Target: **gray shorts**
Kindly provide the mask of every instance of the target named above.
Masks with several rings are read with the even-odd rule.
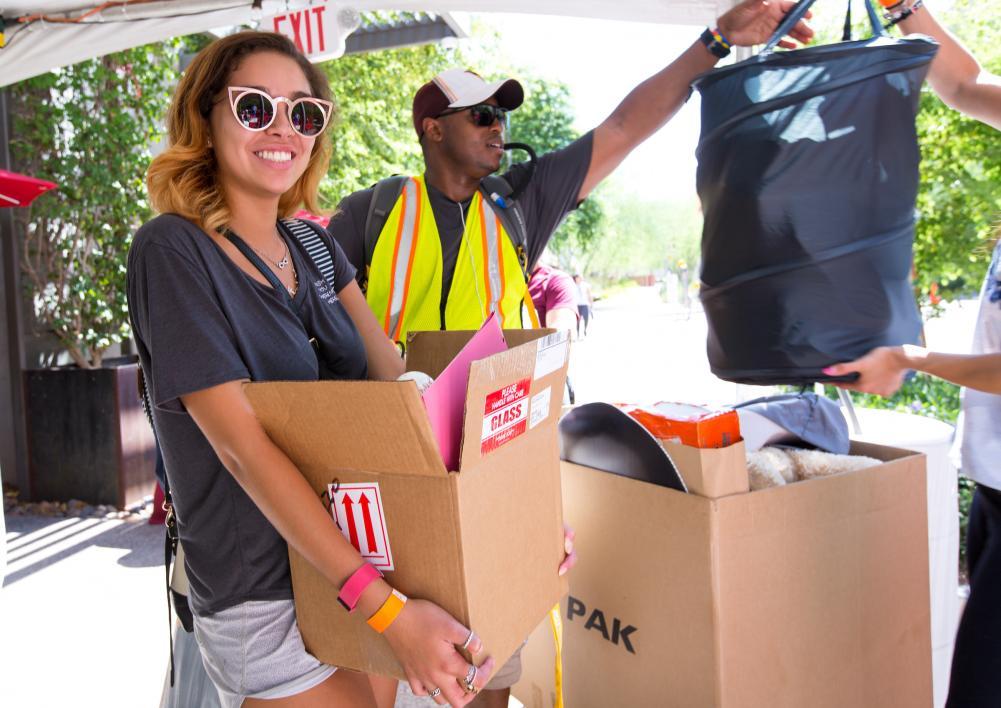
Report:
[[[239,708],[245,698],[271,699],[288,697],[305,691],[325,681],[337,669],[320,661],[306,651],[296,621],[293,600],[274,601],[249,601],[211,615],[194,617],[194,633],[201,650],[205,670],[218,690],[223,708]]]
[[[492,690],[507,689],[512,687],[519,681],[522,674],[522,667],[521,654],[524,647],[527,643],[527,639],[515,652],[508,660],[508,661],[497,670],[485,687],[486,690]]]

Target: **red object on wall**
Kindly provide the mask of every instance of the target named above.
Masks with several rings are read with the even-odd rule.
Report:
[[[166,512],[163,507],[165,499],[165,495],[158,482],[156,483],[154,492],[153,507],[152,513],[148,523],[151,525],[160,525],[164,523],[166,518]]]
[[[0,207],[21,207],[26,206],[43,193],[57,187],[55,183],[0,169]]]

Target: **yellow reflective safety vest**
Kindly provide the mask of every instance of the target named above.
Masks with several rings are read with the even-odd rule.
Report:
[[[367,277],[366,299],[382,328],[393,341],[405,343],[408,331],[431,330],[476,330],[495,311],[505,329],[539,325],[528,293],[527,276],[510,237],[492,207],[486,204],[481,189],[473,195],[467,214],[452,281],[444,312],[444,327],[441,318],[443,259],[440,239],[423,176],[407,178],[380,232],[372,254]],[[522,304],[528,308],[528,315],[523,323]]]

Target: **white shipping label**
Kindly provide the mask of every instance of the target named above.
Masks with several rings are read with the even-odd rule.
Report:
[[[569,348],[569,330],[560,330],[539,340],[533,379],[539,379],[563,367],[566,362],[567,355]]]
[[[543,390],[531,398],[529,429],[532,429],[548,417],[551,404],[551,387],[547,387]]]
[[[378,482],[367,483],[333,483],[328,485],[331,514],[342,533],[362,556],[367,561],[383,572],[395,570],[391,551],[384,511]]]

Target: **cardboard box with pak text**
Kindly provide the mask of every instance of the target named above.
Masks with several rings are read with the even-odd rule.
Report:
[[[874,468],[714,499],[683,493],[569,463],[563,463],[565,516],[575,530],[580,562],[570,574],[570,595],[563,603],[563,683],[566,705],[576,708],[619,706],[676,708],[930,708],[932,704],[925,456],[894,448],[856,443],[851,451],[885,461]],[[513,693],[530,708],[550,708],[553,704],[553,638],[547,621],[535,631],[523,654],[525,673]]]

